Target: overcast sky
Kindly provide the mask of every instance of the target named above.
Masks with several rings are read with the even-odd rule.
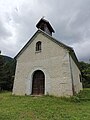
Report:
[[[45,16],[45,19],[49,20],[55,31],[55,32],[53,35],[56,39],[74,48],[76,54],[78,59],[80,60],[89,61],[90,57],[90,0],[0,0],[0,49],[2,52],[2,54],[12,57],[14,57],[31,37],[36,31],[37,29],[35,26],[37,22],[41,19],[41,17]]]

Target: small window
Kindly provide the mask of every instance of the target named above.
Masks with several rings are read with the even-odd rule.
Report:
[[[39,40],[36,44],[36,51],[41,51],[41,42]]]

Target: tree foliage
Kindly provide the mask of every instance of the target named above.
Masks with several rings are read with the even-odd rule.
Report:
[[[12,90],[13,83],[14,77],[13,77],[15,73],[15,71],[16,61],[13,59],[9,57],[0,55],[0,91],[5,90]]]
[[[90,88],[90,64],[88,63],[86,63],[82,61],[81,63],[80,61],[80,66],[83,79],[82,78],[83,86],[84,87]]]

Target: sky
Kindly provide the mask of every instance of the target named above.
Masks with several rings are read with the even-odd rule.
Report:
[[[71,46],[74,50],[79,61],[83,61],[88,62],[90,59],[90,0],[0,0],[0,49],[2,53],[2,55],[10,56],[11,57],[15,57],[15,56],[27,42],[33,35],[37,30],[36,25],[39,20],[44,16],[44,19],[48,20],[54,28],[55,32],[53,35],[53,37],[67,45]]]

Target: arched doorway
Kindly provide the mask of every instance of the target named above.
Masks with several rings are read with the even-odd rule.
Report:
[[[45,77],[44,73],[40,70],[36,70],[38,71],[35,71],[33,75],[32,86],[32,95],[40,95],[44,94],[45,88]]]

